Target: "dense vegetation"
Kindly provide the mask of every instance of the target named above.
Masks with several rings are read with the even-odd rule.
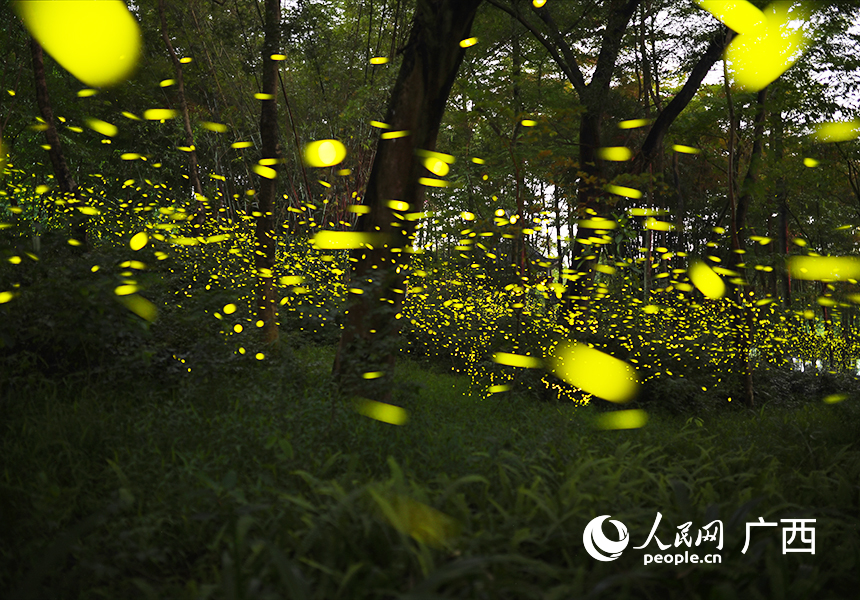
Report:
[[[0,107],[0,587],[14,598],[581,598],[844,598],[856,593],[860,560],[860,448],[857,221],[860,192],[858,9],[852,2],[788,2],[732,15],[705,1],[402,0],[182,2],[89,3],[75,15],[46,3],[0,3]],[[659,511],[658,539],[720,519],[725,527],[721,565],[644,564],[638,550],[606,562],[589,557],[583,529],[602,514],[626,524],[633,544],[645,541]],[[758,520],[815,519],[815,552],[785,553],[780,528],[757,531],[745,553],[746,524]]]

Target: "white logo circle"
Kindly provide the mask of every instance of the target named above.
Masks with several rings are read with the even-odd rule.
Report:
[[[609,522],[615,525],[619,536],[619,541],[614,541],[607,538],[602,531],[602,523],[611,516],[609,515],[602,515],[590,521],[587,525],[583,533],[583,541],[585,548],[589,555],[595,559],[607,562],[612,561],[618,558],[629,543],[629,537],[627,529],[625,525],[619,521],[610,519]]]

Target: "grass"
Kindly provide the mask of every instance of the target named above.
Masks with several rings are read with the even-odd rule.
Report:
[[[850,398],[840,404],[713,413],[702,419],[657,412],[642,430],[604,432],[594,427],[597,411],[503,395],[485,401],[469,395],[468,380],[405,360],[398,366],[396,400],[410,410],[410,420],[399,428],[354,413],[329,382],[332,348],[306,346],[259,363],[251,360],[221,371],[171,377],[166,384],[127,372],[124,385],[91,383],[30,382],[2,402],[0,584],[10,598],[599,598],[846,598],[855,593],[860,562],[860,455],[856,441],[860,412]],[[629,549],[615,562],[599,562],[585,554],[582,531],[590,519],[606,513],[628,525],[633,546],[645,541],[658,511],[663,515],[657,538],[671,543],[676,527],[691,521],[693,532],[714,518],[723,519],[725,540],[722,565],[643,565],[643,551]],[[747,554],[742,553],[746,523],[762,516],[768,521],[790,518],[816,518],[816,553],[782,554],[778,528],[757,533]]]

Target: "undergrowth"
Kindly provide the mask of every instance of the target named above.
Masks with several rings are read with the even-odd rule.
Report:
[[[331,381],[332,337],[311,335],[306,323],[285,331],[279,344],[265,348],[254,341],[252,316],[225,311],[242,282],[204,283],[178,268],[172,257],[150,260],[148,271],[130,275],[122,256],[105,249],[77,258],[21,262],[15,276],[28,284],[0,309],[0,586],[7,598],[289,598],[293,599],[430,598],[844,598],[854,595],[860,580],[860,451],[855,440],[860,421],[856,380],[850,375],[771,369],[754,374],[761,407],[754,412],[728,402],[731,386],[706,386],[685,377],[650,378],[634,403],[651,415],[645,428],[607,432],[598,428],[609,403],[578,406],[529,393],[528,373],[511,391],[487,396],[486,383],[446,356],[404,352],[397,367],[391,402],[409,411],[405,425],[394,426],[362,416]],[[691,522],[694,531],[717,518],[725,524],[721,565],[643,565],[643,552],[631,548],[646,541],[658,512],[662,515],[657,538],[671,542],[679,527]],[[598,561],[586,554],[582,530],[601,514],[626,524],[631,544],[616,561]],[[815,553],[783,553],[779,527],[757,531],[745,554],[746,522],[815,518]],[[133,278],[161,312],[154,322],[144,321],[116,301],[115,288]],[[502,368],[475,354],[490,374]]]
[[[642,430],[606,432],[593,427],[597,414],[593,407],[538,403],[516,395],[470,396],[467,378],[429,371],[407,360],[398,365],[399,403],[410,408],[410,420],[399,428],[358,415],[330,384],[331,347],[307,346],[260,365],[250,360],[223,375],[186,373],[168,387],[140,380],[123,389],[90,384],[74,388],[33,384],[3,404],[0,557],[0,586],[14,598],[567,598],[590,597],[649,598],[843,598],[855,593],[860,555],[858,500],[860,457],[855,439],[860,416],[852,403],[779,407],[684,418],[659,410]],[[726,525],[722,565],[643,565],[641,552],[627,552],[616,562],[598,562],[584,553],[582,531],[590,519],[606,513],[628,525],[633,544],[645,541],[658,510],[663,515],[658,537],[670,540],[676,527],[692,520],[694,529],[718,517]],[[745,523],[761,516],[767,521],[789,518],[816,518],[816,554],[782,554],[778,529],[759,534],[744,555]]]

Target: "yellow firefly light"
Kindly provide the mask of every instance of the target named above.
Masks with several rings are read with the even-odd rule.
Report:
[[[635,369],[623,361],[581,343],[578,343],[561,349],[555,358],[553,368],[555,374],[571,384],[589,393],[609,401],[622,403],[631,400],[638,390],[638,379]]]
[[[688,275],[693,284],[707,297],[713,299],[720,298],[725,294],[726,288],[725,284],[721,278],[705,263],[700,261],[694,261],[691,265],[688,271]]]
[[[141,52],[141,38],[139,26],[124,2],[117,0],[84,0],[40,1],[30,0],[16,2],[14,6],[30,33],[57,62],[85,84],[95,87],[103,87],[116,84],[126,79],[135,67]]]
[[[626,161],[631,159],[632,153],[629,148],[621,146],[622,147],[606,147],[598,149],[598,155],[601,159],[609,161]]]
[[[697,0],[700,5],[738,34],[726,50],[725,56],[734,71],[735,79],[743,88],[753,91],[760,90],[776,79],[794,63],[808,42],[801,30],[789,27],[790,23],[800,18],[798,12],[789,13],[790,3],[774,2],[762,11],[745,0]]]
[[[306,164],[316,167],[328,167],[336,165],[343,161],[346,155],[346,148],[339,140],[329,139],[308,143],[305,147],[304,156]]]

